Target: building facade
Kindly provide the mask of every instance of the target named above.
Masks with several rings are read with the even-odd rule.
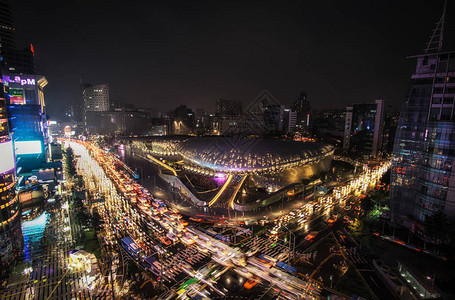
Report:
[[[442,38],[444,19],[443,14],[424,54],[411,57],[416,60],[416,67],[399,118],[395,138],[391,179],[391,207],[393,219],[398,222],[405,220],[424,222],[426,216],[431,215],[438,211],[442,211],[449,216],[455,216],[455,168],[453,168],[455,153],[455,116],[454,112],[455,92],[455,52],[442,52]]]
[[[173,117],[174,119],[172,125],[172,133],[178,135],[186,135],[194,132],[195,127],[196,123],[195,115],[191,108],[190,108],[185,105],[181,105],[173,111]]]
[[[49,155],[49,136],[47,115],[43,89],[47,85],[47,81],[45,77],[38,75],[11,74],[2,77],[5,88],[7,100],[9,119],[9,130],[13,134],[18,172],[27,171],[38,168],[41,163],[46,162]]]
[[[110,107],[109,100],[109,84],[101,84],[99,85],[85,85],[83,91],[84,111],[109,111]]]
[[[109,85],[107,84],[93,85],[89,84],[85,84],[83,87],[83,102],[84,122],[87,127],[87,121],[86,117],[88,112],[104,112],[110,110],[109,93]]]
[[[15,32],[13,16],[13,11],[9,1],[7,0],[0,0],[0,38],[2,45],[2,52],[3,62],[6,70],[11,73],[35,74],[35,65],[34,50],[31,44],[21,49],[16,49]]]
[[[307,96],[306,92],[301,92],[297,100],[292,104],[291,109],[292,111],[297,113],[297,117],[296,124],[295,126],[297,130],[302,131],[308,131],[310,126],[310,121],[311,107],[308,100],[307,101]]]
[[[8,0],[0,0],[0,33],[1,43],[3,48],[13,48],[15,45],[14,31],[15,31],[13,20],[13,14],[11,6]]]
[[[150,135],[150,113],[141,109],[129,109],[122,107],[124,108],[118,108],[112,111],[90,111],[86,112],[86,130],[91,134],[113,134],[129,136],[134,135]]]
[[[216,115],[220,117],[235,116],[240,116],[242,113],[242,103],[239,101],[230,100],[224,99],[217,99],[216,104]]]
[[[18,199],[16,195],[16,183],[15,162],[13,142],[9,132],[8,119],[7,100],[4,94],[4,89],[2,84],[0,84],[0,151],[1,155],[0,164],[0,277],[6,277],[10,272],[17,258],[20,257],[23,247],[23,238],[21,228]]]
[[[298,117],[298,113],[289,109],[284,109],[283,125],[283,129],[285,133],[293,132],[296,128],[297,121]]]
[[[347,107],[345,118],[345,127],[343,141],[343,150],[349,150],[361,155],[368,155],[377,156],[382,149],[382,138],[384,123],[384,119],[385,113],[383,100],[376,100],[374,104],[357,104]]]

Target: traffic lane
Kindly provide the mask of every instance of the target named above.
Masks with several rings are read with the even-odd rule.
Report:
[[[398,297],[393,294],[385,284],[378,274],[376,274],[374,270],[359,270],[360,273],[367,283],[370,288],[378,299],[399,299]]]
[[[290,230],[296,235],[296,237],[306,236],[309,232],[317,230],[323,230],[327,225],[327,221],[332,214],[332,208],[327,208],[322,210],[317,214],[310,217],[307,221],[300,225],[297,221],[292,222],[290,226]]]
[[[372,268],[369,264],[356,264],[351,259],[349,260],[353,263],[355,268],[362,268],[358,270],[370,288],[379,299],[397,299],[395,295],[391,292],[379,276]],[[357,245],[341,230],[347,225],[339,219],[334,226],[334,234],[341,246],[345,246],[347,248],[357,247]],[[349,258],[346,252],[345,255]]]
[[[326,225],[329,218],[334,215],[338,215],[344,212],[343,207],[342,209],[338,203],[331,207],[326,207],[322,206],[321,208],[314,210],[314,212],[309,214],[310,216],[307,221],[303,223],[299,223],[296,218],[291,221],[289,226],[291,230],[295,233],[295,232],[299,231],[299,234],[306,234],[315,229],[316,226],[321,226],[319,225],[322,221],[322,224]],[[295,231],[293,230],[295,227]]]
[[[228,291],[225,297],[236,297],[248,299],[276,299],[277,292],[269,287],[271,287],[270,283],[261,279],[258,279],[258,284],[249,289],[245,288],[245,284],[248,280],[235,272],[234,270],[230,269],[217,280],[218,285],[222,287]]]

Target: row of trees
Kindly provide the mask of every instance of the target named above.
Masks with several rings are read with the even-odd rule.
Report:
[[[434,242],[439,245],[443,244],[451,256],[455,256],[455,217],[450,218],[441,211],[438,211],[432,215],[425,218],[424,226],[426,235],[428,237]]]
[[[73,151],[71,147],[69,147],[65,149],[62,149],[62,151],[64,159],[65,168],[66,172],[69,177],[69,178],[73,178],[76,174],[76,169],[75,164],[74,155]]]
[[[374,231],[380,231],[384,225],[384,221],[379,218],[383,212],[388,210],[389,202],[390,204],[389,190],[386,186],[372,192],[362,200],[361,205],[362,213],[354,222],[350,228],[353,236],[364,246],[371,246]],[[448,256],[455,256],[455,218],[451,218],[445,215],[443,211],[439,211],[431,215],[427,216],[424,223],[424,232],[422,238],[427,242],[432,242],[435,246],[435,252],[438,245],[437,253],[441,247]],[[384,178],[386,182],[388,178]]]
[[[361,213],[358,218],[355,219],[353,224],[350,226],[351,232],[355,239],[363,246],[371,246],[372,237],[375,230],[379,225],[380,221],[380,217],[383,211],[388,209],[387,205],[389,201],[388,199],[389,193],[386,188],[382,188],[369,194],[368,196],[361,200]]]

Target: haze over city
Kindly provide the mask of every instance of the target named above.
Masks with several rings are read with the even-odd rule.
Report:
[[[364,1],[328,1],[244,2],[180,1],[145,3],[141,1],[132,1],[126,6],[123,1],[91,1],[63,2],[56,5],[54,1],[22,1],[14,1],[16,32],[19,42],[27,41],[34,44],[37,53],[36,66],[50,79],[47,95],[50,114],[60,118],[67,102],[75,103],[80,101],[80,81],[92,83],[110,83],[112,99],[134,104],[139,107],[158,107],[163,110],[169,110],[181,104],[214,112],[214,99],[226,98],[249,103],[264,89],[269,90],[281,104],[289,105],[297,98],[300,91],[305,89],[314,108],[334,107],[342,108],[351,103],[363,103],[384,97],[398,110],[401,106],[414,64],[405,58],[422,50],[441,11],[433,1],[381,1],[372,3]],[[445,46],[450,50],[453,43],[454,22],[449,18],[446,24]],[[448,11],[453,9],[449,0]]]

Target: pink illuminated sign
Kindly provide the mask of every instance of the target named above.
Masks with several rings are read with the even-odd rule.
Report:
[[[36,85],[36,82],[34,78],[22,78],[19,76],[15,76],[12,78],[9,76],[4,76],[3,79],[5,82],[14,83],[18,83],[22,85]]]

